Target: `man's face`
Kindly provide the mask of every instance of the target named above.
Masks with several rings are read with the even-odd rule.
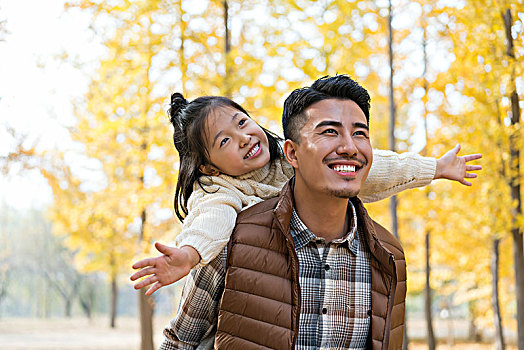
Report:
[[[286,157],[296,171],[296,185],[306,188],[314,196],[315,192],[322,196],[328,195],[340,198],[348,198],[356,196],[367,176],[372,163],[372,150],[369,138],[369,131],[365,115],[356,103],[350,100],[326,99],[315,103],[306,109],[305,113],[308,118],[300,131],[300,140],[298,144],[290,140],[286,141],[285,149]]]

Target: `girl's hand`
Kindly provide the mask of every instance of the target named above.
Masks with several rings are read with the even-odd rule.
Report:
[[[482,154],[474,154],[462,156],[458,156],[460,149],[460,144],[457,144],[454,148],[444,154],[441,158],[437,159],[437,165],[434,179],[447,179],[457,181],[466,186],[471,186],[472,184],[464,179],[469,178],[475,178],[478,176],[473,173],[468,173],[471,171],[481,170],[483,168],[478,165],[468,165],[467,163],[473,160],[482,158]]]
[[[156,241],[155,248],[164,255],[157,257],[144,259],[135,263],[132,268],[141,270],[133,274],[130,278],[133,282],[142,277],[149,276],[134,285],[134,289],[140,289],[147,286],[152,285],[145,294],[150,295],[162,287],[172,284],[188,274],[191,269],[200,261],[199,253],[193,248],[189,246],[184,246],[180,249],[167,246],[157,242]]]

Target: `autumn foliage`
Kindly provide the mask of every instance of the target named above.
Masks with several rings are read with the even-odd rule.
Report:
[[[279,132],[283,99],[292,90],[325,75],[347,73],[363,84],[372,94],[371,137],[374,148],[388,148],[389,74],[387,51],[387,1],[298,0],[254,1],[183,1],[179,0],[101,1],[83,0],[67,5],[92,14],[92,28],[106,47],[84,100],[76,105],[77,124],[69,131],[101,178],[95,184],[68,171],[57,176],[47,172],[56,199],[51,212],[56,234],[66,235],[69,248],[79,250],[76,262],[81,269],[103,271],[113,277],[129,274],[130,261],[150,251],[153,241],[172,241],[180,227],[172,216],[173,191],[177,174],[177,156],[172,143],[172,131],[165,113],[171,92],[180,91],[190,99],[203,95],[227,95],[247,109],[262,125]],[[516,289],[512,229],[522,233],[524,218],[511,191],[514,184],[524,179],[522,165],[519,171],[512,149],[524,150],[522,123],[512,123],[512,93],[524,96],[524,3],[520,1],[470,0],[456,1],[394,0],[394,94],[397,107],[396,144],[398,152],[412,150],[436,157],[460,142],[465,153],[483,152],[483,173],[470,189],[451,182],[435,182],[427,188],[399,194],[399,231],[408,259],[408,295],[415,296],[424,289],[424,236],[427,229],[431,234],[432,285],[436,298],[457,305],[467,304],[479,327],[493,327],[490,263],[493,239],[500,239],[500,302],[504,325],[516,329]],[[386,201],[368,206],[373,216],[387,226],[390,222]],[[513,55],[508,55],[508,39],[504,19],[507,10],[512,14],[510,34],[513,39]],[[424,64],[423,49],[428,55]]]

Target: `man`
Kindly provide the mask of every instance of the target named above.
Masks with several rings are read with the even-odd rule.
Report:
[[[166,338],[160,349],[210,349],[214,347],[220,349],[365,349],[398,349],[402,346],[406,281],[406,269],[403,251],[398,241],[382,227],[370,219],[357,196],[371,166],[372,150],[369,138],[369,96],[366,90],[345,75],[318,79],[311,87],[296,90],[285,100],[283,117],[285,157],[295,169],[295,176],[283,189],[280,197],[256,205],[240,213],[234,233],[225,252],[207,266],[194,272],[187,281],[178,315],[164,332]]]

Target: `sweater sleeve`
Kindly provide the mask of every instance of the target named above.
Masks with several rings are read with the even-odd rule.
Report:
[[[436,170],[436,159],[431,157],[424,157],[412,152],[408,152],[400,154],[391,151],[381,150],[373,150],[373,162],[368,176],[362,187],[359,197],[364,202],[372,202],[384,199],[405,190],[428,185],[433,180]]]
[[[190,246],[196,249],[201,257],[200,266],[206,265],[217,256],[221,252],[228,242],[234,228],[238,212],[242,210],[242,202],[238,195],[231,189],[220,186],[209,186],[205,191],[201,188],[196,188],[188,200],[188,214],[184,221],[182,229],[175,239],[175,243],[177,247]]]

